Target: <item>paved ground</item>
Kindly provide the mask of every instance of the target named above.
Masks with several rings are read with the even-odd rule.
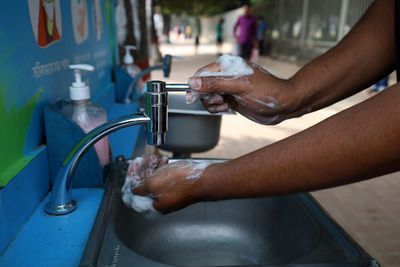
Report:
[[[395,173],[377,179],[321,191],[313,192],[313,195],[333,217],[366,251],[380,262],[382,266],[394,267],[400,265],[400,173]],[[309,127],[322,120],[371,96],[367,90],[327,108],[302,117],[284,122],[276,126],[265,126],[254,123],[239,115],[224,115],[222,122],[221,135],[219,143],[213,150],[199,154],[194,154],[193,157],[234,158],[282,139]],[[184,59],[174,60],[171,76],[167,81],[172,82],[184,82],[200,67],[216,60],[215,47],[211,45],[200,46],[197,55],[193,55],[194,49],[190,43],[175,45],[162,45],[163,54],[168,53],[175,55],[185,55]],[[258,63],[276,75],[283,77],[288,77],[297,71],[299,67],[293,64],[285,63],[262,57]],[[153,78],[165,80],[160,73],[154,73]],[[227,45],[223,48],[228,52],[231,48]]]

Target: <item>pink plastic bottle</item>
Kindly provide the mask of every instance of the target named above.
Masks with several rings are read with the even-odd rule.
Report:
[[[107,115],[105,110],[100,106],[91,102],[90,99],[90,89],[81,79],[81,70],[90,71],[94,71],[94,67],[86,64],[79,64],[77,65],[70,65],[69,68],[74,70],[75,80],[70,88],[71,108],[72,110],[71,119],[77,123],[82,128],[85,133],[87,133],[98,126],[107,122]],[[109,145],[108,137],[104,137],[94,145],[100,164],[103,167],[110,162]]]

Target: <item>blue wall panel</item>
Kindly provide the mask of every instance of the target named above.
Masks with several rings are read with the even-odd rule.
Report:
[[[0,157],[11,157],[12,163],[19,162],[18,167],[14,164],[0,165],[0,181],[7,181],[28,163],[37,153],[37,148],[45,142],[42,111],[44,106],[60,98],[69,99],[69,87],[73,79],[72,71],[68,69],[68,64],[86,63],[94,65],[97,71],[83,76],[90,84],[92,96],[96,96],[108,88],[111,84],[111,55],[109,29],[107,18],[109,13],[110,1],[100,0],[82,0],[60,1],[27,0],[25,1],[4,1],[0,13],[0,108],[2,104],[5,108],[0,110],[0,120],[8,120],[9,126],[2,129],[2,140],[7,139],[14,140],[15,144],[5,143],[0,142]],[[35,106],[30,113],[19,114],[32,99]],[[28,130],[16,123],[22,119],[29,123]],[[11,146],[14,150],[23,150],[9,152]],[[22,156],[28,160],[19,161]],[[51,21],[44,25],[42,21]],[[14,168],[11,172],[6,168]]]

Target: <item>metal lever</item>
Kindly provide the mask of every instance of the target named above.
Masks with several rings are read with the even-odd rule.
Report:
[[[165,142],[166,133],[168,128],[168,94],[166,88],[166,83],[161,81],[151,81],[147,83],[147,91],[145,94],[146,109],[145,112],[149,117],[151,121],[147,126],[148,145],[158,146],[164,144]]]
[[[169,92],[185,92],[191,89],[189,88],[188,84],[166,84],[165,89]]]

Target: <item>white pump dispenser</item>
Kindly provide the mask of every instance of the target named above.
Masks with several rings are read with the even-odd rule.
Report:
[[[137,50],[137,46],[128,45],[124,45],[125,51],[125,55],[123,58],[123,64],[122,68],[127,72],[132,79],[136,79],[135,78],[142,70],[138,66],[134,64],[134,60],[130,53],[131,50]],[[146,84],[143,79],[144,78],[140,78],[138,82],[137,81],[136,86],[141,93],[142,90]]]
[[[124,46],[125,50],[125,55],[123,58],[123,67],[128,74],[133,78],[135,78],[135,76],[141,72],[141,70],[138,66],[134,64],[134,58],[131,56],[130,51],[133,50],[137,50],[137,47],[135,46],[130,45],[126,45]]]
[[[96,69],[92,66],[87,64],[78,64],[74,65],[69,65],[69,69],[73,69],[75,80],[69,88],[71,102],[67,105],[65,105],[61,111],[63,114],[78,124],[86,134],[87,133],[96,127],[107,122],[107,113],[102,107],[90,101],[90,88],[86,83],[82,81],[82,71],[90,71],[92,72]],[[104,137],[94,145],[100,164],[102,167],[108,164],[110,160],[110,154],[108,137]]]
[[[73,85],[69,87],[70,91],[70,99],[73,100],[85,100],[90,99],[90,90],[89,86],[87,86],[85,82],[82,82],[82,71],[90,71],[92,72],[96,69],[92,66],[87,64],[78,64],[74,65],[69,65],[69,68],[74,70],[75,81],[71,84]]]
[[[137,47],[135,46],[130,45],[126,45],[124,46],[125,50],[125,54],[123,59],[123,63],[126,65],[130,65],[134,64],[134,58],[131,56],[130,51],[133,50],[137,50]]]

